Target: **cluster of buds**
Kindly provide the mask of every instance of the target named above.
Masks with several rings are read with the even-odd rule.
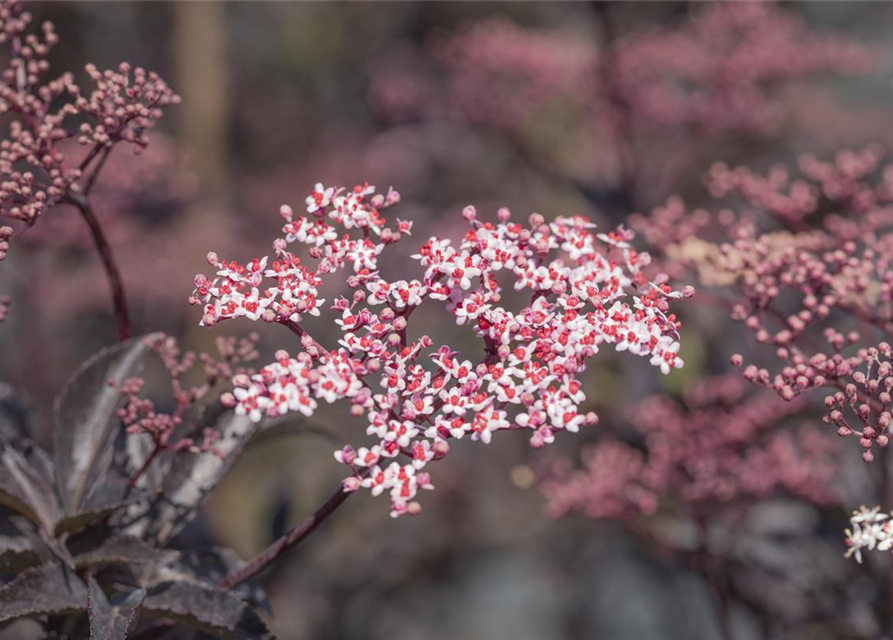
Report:
[[[11,227],[3,224],[0,228],[0,261],[4,260],[7,254],[9,247],[9,243],[14,233],[14,229]]]
[[[81,91],[70,72],[53,79],[43,80],[49,68],[46,56],[58,39],[51,23],[45,22],[40,29],[42,36],[29,32],[32,16],[24,10],[22,2],[10,1],[0,5],[0,40],[11,48],[8,66],[0,71],[0,113],[13,114],[7,137],[0,142],[0,216],[31,226],[47,210],[57,203],[83,198],[93,184],[105,154],[118,142],[132,143],[137,151],[147,145],[146,131],[161,117],[164,108],[180,101],[165,82],[153,73],[122,63],[117,70],[100,71],[88,64],[86,71],[95,85],[89,93]],[[70,140],[87,147],[82,153],[67,148]],[[72,121],[80,121],[79,127],[71,126]]]
[[[893,201],[893,172],[886,171],[875,184],[871,179],[879,170],[884,153],[879,145],[871,145],[858,151],[840,150],[832,161],[821,161],[807,153],[798,158],[798,168],[803,177],[794,178],[786,165],[774,165],[765,176],[745,167],[730,168],[723,163],[716,163],[710,169],[707,176],[708,188],[713,196],[720,198],[733,194],[738,195],[752,206],[773,216],[795,230],[804,231],[803,222],[809,217],[820,212],[820,207],[826,203],[843,205],[849,211],[865,214],[883,204]],[[829,221],[839,222],[839,217],[832,217]]]
[[[780,492],[818,504],[833,503],[837,498],[832,481],[836,469],[833,439],[811,428],[789,429],[791,418],[804,409],[801,402],[786,403],[764,392],[748,393],[748,384],[736,376],[706,379],[688,391],[679,402],[662,395],[645,400],[630,416],[633,428],[644,436],[644,450],[609,439],[583,451],[583,468],[572,472],[564,459],[547,471],[541,487],[548,500],[547,513],[555,517],[571,512],[583,512],[587,517],[629,520],[655,512],[661,506],[682,502],[687,513],[712,513],[717,505],[748,505]]]
[[[836,381],[841,390],[825,398],[826,414],[823,421],[837,427],[837,432],[841,437],[858,436],[863,450],[863,458],[867,463],[874,460],[872,448],[876,445],[884,449],[888,444],[888,433],[893,417],[890,410],[893,381],[893,365],[890,360],[893,350],[889,344],[882,343],[876,348],[861,349],[844,365],[850,372],[846,385],[839,376]],[[857,423],[846,420],[848,413],[852,414]]]
[[[607,234],[595,234],[591,223],[581,216],[561,217],[549,222],[540,214],[530,214],[526,224],[513,221],[510,210],[500,208],[496,222],[481,222],[472,206],[462,210],[470,229],[458,243],[432,236],[412,257],[419,265],[419,279],[387,280],[377,264],[383,248],[411,235],[412,223],[398,219],[390,228],[380,212],[400,202],[396,191],[378,195],[367,183],[348,190],[317,186],[307,199],[307,216],[282,207],[284,236],[273,243],[275,255],[241,264],[208,255],[216,276],[197,275],[191,303],[203,306],[202,325],[239,317],[283,324],[300,337],[302,351],[294,356],[285,351],[255,375],[237,377],[230,403],[256,420],[295,411],[310,417],[320,402],[347,401],[374,440],[370,446],[340,449],[334,457],[351,469],[344,490],[369,489],[376,495],[388,491],[394,516],[418,512],[417,490],[432,487],[426,464],[449,453],[452,440],[466,438],[489,443],[495,431],[526,430],[534,448],[553,442],[557,431],[575,431],[597,419],[582,408],[585,398],[579,377],[603,344],[644,357],[666,374],[683,364],[679,356],[679,323],[669,309],[670,300],[693,294],[693,288],[673,292],[662,280],[649,281],[641,270],[651,259],[630,247],[631,232],[622,228]],[[426,299],[444,305],[458,325],[468,327],[484,347],[478,360],[423,335],[410,339],[408,321]],[[351,297],[336,297],[328,306],[342,335],[337,348],[328,349],[311,336],[304,322],[308,316],[321,315],[326,305],[317,292],[325,276],[343,269]],[[505,295],[518,295],[522,308],[515,313],[500,305]],[[309,263],[291,251],[291,245],[306,245]],[[505,278],[514,280],[508,291],[502,291]]]
[[[887,205],[893,201],[893,171],[881,165],[877,146],[858,152],[840,152],[833,162],[821,162],[807,155],[800,159],[802,177],[792,179],[786,170],[776,166],[764,177],[745,168],[714,167],[707,178],[712,194],[723,197],[733,195],[744,200],[745,206],[734,212],[726,208],[717,214],[697,210],[696,238],[679,235],[673,223],[687,214],[679,199],[655,210],[654,216],[634,216],[631,221],[668,259],[697,272],[702,284],[720,289],[734,319],[754,334],[757,343],[771,346],[782,365],[774,374],[768,367],[746,366],[743,356],[735,355],[731,359],[749,381],[772,388],[787,401],[813,388],[834,387],[842,390],[858,367],[875,362],[878,350],[864,348],[864,334],[878,329],[888,335],[893,328],[893,275],[887,230],[893,221]],[[853,328],[842,332],[834,327],[841,318],[853,322]],[[806,218],[815,218],[816,227],[802,227]],[[732,290],[738,298],[725,295]]]
[[[809,391],[824,391],[825,420],[841,437],[858,436],[864,462],[870,462],[887,447],[891,420],[890,401],[893,378],[890,343],[881,341],[893,333],[893,278],[890,230],[893,225],[893,167],[884,164],[882,150],[877,145],[858,151],[840,151],[830,162],[803,155],[798,162],[799,176],[783,167],[773,167],[764,175],[742,167],[713,166],[706,179],[712,195],[738,203],[716,214],[701,212],[697,237],[683,237],[673,229],[673,220],[685,216],[685,208],[678,199],[650,216],[635,216],[631,224],[654,242],[661,257],[674,261],[682,274],[686,267],[697,273],[702,285],[715,288],[715,299],[729,307],[731,318],[742,323],[759,344],[770,346],[777,364],[747,362],[742,354],[733,354],[731,360],[749,382],[774,390],[782,399],[792,402],[805,400]]]
[[[159,411],[152,400],[142,396],[145,380],[139,377],[128,378],[117,389],[124,401],[118,415],[127,433],[136,436],[144,435],[150,437],[152,447],[142,468],[138,470],[131,479],[131,485],[135,483],[157,455],[165,450],[220,454],[213,447],[220,436],[218,431],[209,427],[204,428],[198,438],[195,434],[183,434],[181,427],[185,414],[207,399],[216,398],[229,387],[232,379],[252,374],[253,370],[244,366],[258,357],[256,347],[258,336],[254,333],[246,338],[218,337],[216,346],[218,353],[216,357],[206,353],[181,352],[175,338],[161,334],[154,334],[145,338],[146,344],[158,354],[168,375],[173,393],[174,408],[169,412]],[[200,383],[196,385],[185,384],[184,378],[197,367],[202,371]]]

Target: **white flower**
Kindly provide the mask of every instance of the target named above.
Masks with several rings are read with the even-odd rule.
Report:
[[[308,213],[313,213],[320,209],[327,207],[330,203],[335,192],[335,188],[325,188],[322,183],[316,183],[314,189],[311,193],[305,200]]]

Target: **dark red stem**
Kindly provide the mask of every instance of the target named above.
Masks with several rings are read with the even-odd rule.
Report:
[[[107,275],[112,291],[113,304],[119,340],[125,340],[132,335],[124,285],[109,243],[88,201],[82,198],[69,197],[68,201],[77,208],[89,228],[95,246]]]
[[[243,583],[256,575],[268,567],[287,551],[301,543],[347,499],[354,492],[347,492],[339,485],[338,490],[327,500],[301,523],[258,554],[241,569],[221,581],[218,586],[222,588],[231,589]]]
[[[152,451],[147,457],[139,469],[132,475],[128,481],[128,487],[132,488],[135,487],[138,480],[146,471],[163,448],[157,441]]]

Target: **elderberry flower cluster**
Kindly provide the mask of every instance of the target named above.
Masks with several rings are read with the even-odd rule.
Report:
[[[595,234],[593,224],[581,216],[561,217],[549,222],[540,214],[531,214],[526,223],[514,221],[508,208],[499,210],[496,222],[481,222],[470,205],[461,212],[470,229],[459,241],[430,237],[412,257],[419,269],[417,278],[392,280],[380,273],[379,256],[385,248],[410,236],[413,223],[399,219],[390,227],[381,213],[401,201],[397,191],[379,194],[367,183],[346,190],[317,185],[306,201],[306,215],[283,206],[283,236],[273,242],[274,255],[242,264],[209,254],[214,276],[197,275],[191,303],[203,305],[203,326],[239,317],[283,324],[300,337],[301,353],[277,352],[275,361],[251,376],[237,376],[230,404],[255,420],[294,411],[310,417],[322,402],[346,401],[373,441],[359,448],[346,446],[334,456],[351,470],[343,489],[367,488],[375,495],[390,494],[393,516],[418,513],[417,491],[433,487],[426,465],[449,454],[452,440],[467,438],[489,443],[496,431],[525,430],[535,448],[553,442],[557,431],[577,431],[597,418],[582,408],[586,398],[580,378],[590,360],[605,343],[648,359],[665,374],[680,366],[678,322],[669,309],[670,300],[694,293],[690,286],[680,293],[646,278],[641,270],[651,259],[630,247],[632,233],[622,228],[607,234]],[[440,305],[480,340],[481,356],[474,359],[426,334],[410,340],[407,328],[413,312],[426,302]],[[342,331],[337,347],[326,348],[309,334],[303,320],[326,311]],[[342,270],[353,295],[326,302],[318,296],[324,278]],[[500,304],[509,293],[523,297],[521,310],[513,312]],[[303,245],[306,257],[294,252]]]
[[[69,72],[48,80],[44,78],[50,67],[46,58],[58,39],[51,22],[44,22],[37,34],[30,31],[32,17],[17,0],[0,4],[0,42],[11,47],[8,65],[0,71],[0,113],[13,115],[7,135],[0,143],[0,216],[30,226],[44,213],[57,203],[82,199],[92,185],[105,157],[113,145],[122,142],[133,144],[138,151],[148,144],[146,133],[162,115],[163,109],[180,101],[164,81],[154,73],[122,63],[116,70],[101,71],[91,64],[85,68],[94,86],[88,91],[81,90]],[[85,151],[78,152],[74,142],[85,147]],[[5,255],[5,248],[0,251],[0,259]]]
[[[833,503],[837,496],[832,483],[836,468],[833,441],[813,428],[789,429],[790,419],[804,409],[802,402],[786,403],[763,392],[749,393],[747,383],[737,377],[727,376],[704,380],[686,392],[680,402],[663,395],[647,399],[630,415],[632,427],[645,438],[642,449],[609,438],[583,451],[583,469],[572,471],[566,460],[559,460],[546,474],[540,487],[548,499],[547,512],[555,518],[570,512],[583,512],[587,517],[629,520],[654,513],[660,506],[680,501],[689,513],[710,515],[718,505],[752,503],[781,492],[819,504]]]

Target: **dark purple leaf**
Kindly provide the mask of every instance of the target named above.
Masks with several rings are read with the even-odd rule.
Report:
[[[108,384],[111,380],[118,386],[125,380],[137,374],[144,358],[151,350],[143,336],[123,342],[101,351],[82,365],[71,378],[57,399],[54,407],[56,476],[67,515],[77,515],[95,483],[103,481],[111,463],[116,432],[119,424],[116,413],[120,403],[119,392]]]
[[[29,405],[10,385],[0,384],[0,443],[7,444],[14,444],[22,440],[31,439],[29,420]]]
[[[120,510],[147,498],[149,494],[141,490],[130,490],[124,480],[115,478],[96,485],[92,492],[76,515],[65,516],[55,524],[55,535],[77,531],[93,523],[104,519]]]
[[[29,539],[25,535],[4,532],[0,534],[0,574],[12,573],[40,563],[40,558]]]
[[[180,581],[161,584],[151,588],[143,604],[143,612],[147,615],[172,619],[178,622],[195,627],[221,640],[270,640],[274,638],[260,618],[249,605],[230,592],[193,582]]]
[[[119,603],[115,605],[110,604],[103,590],[95,580],[91,580],[89,585],[88,600],[88,605],[90,629],[90,640],[125,640],[135,624],[139,614],[140,607],[146,595],[146,591],[142,589],[135,590]]]
[[[158,549],[139,539],[127,536],[113,536],[103,541],[99,546],[79,553],[75,553],[74,560],[76,567],[81,568],[114,564],[141,565],[147,565],[153,570],[177,561],[179,555],[178,551]]]
[[[54,562],[25,570],[7,584],[0,588],[0,623],[25,616],[42,615],[59,615],[73,613],[85,610],[87,605],[87,589],[80,578],[60,563]]]
[[[61,515],[51,476],[45,468],[33,466],[25,455],[11,446],[7,446],[0,454],[0,502],[26,516],[47,532],[52,532],[55,523]],[[43,458],[39,456],[32,456],[38,463]]]
[[[178,552],[167,552],[167,557],[163,560],[144,565],[141,569],[139,583],[150,586],[164,582],[177,581],[198,582],[209,585],[215,585],[227,576],[240,570],[246,564],[235,552],[229,549],[216,547],[203,547],[195,549],[182,550]],[[249,581],[236,588],[234,593],[252,606],[269,609],[269,602],[263,589],[255,582]]]

